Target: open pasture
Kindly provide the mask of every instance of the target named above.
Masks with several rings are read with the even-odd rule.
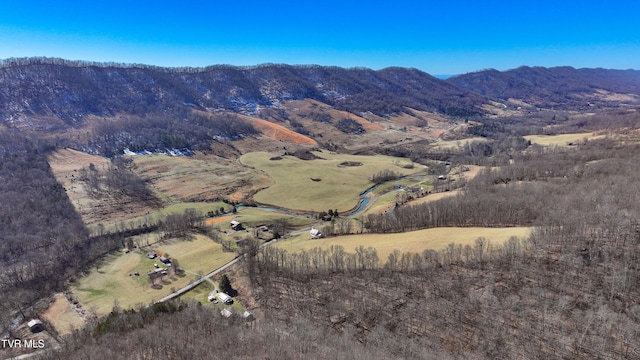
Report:
[[[310,235],[306,233],[279,242],[274,245],[293,253],[304,250],[308,251],[316,247],[327,248],[333,245],[339,245],[344,247],[345,251],[352,252],[359,246],[372,247],[376,249],[381,260],[386,261],[388,255],[396,249],[402,252],[409,252],[420,253],[426,249],[439,250],[446,248],[450,243],[473,246],[476,239],[483,236],[493,244],[502,244],[512,236],[521,237],[526,237],[530,236],[531,228],[525,227],[489,228],[471,227],[467,228],[457,227],[442,227],[402,233],[384,234],[359,234],[311,240]]]
[[[191,274],[200,272],[205,274],[225,264],[230,261],[235,257],[235,253],[223,252],[221,245],[216,243],[211,239],[202,235],[195,235],[192,240],[183,240],[177,239],[160,244],[153,248],[166,254],[169,254],[171,258],[178,259],[181,267]]]
[[[532,143],[544,146],[569,146],[569,144],[579,144],[586,140],[591,140],[600,139],[605,137],[605,135],[600,135],[593,133],[587,132],[589,133],[573,133],[569,134],[547,135],[528,135],[523,137],[528,140]]]
[[[302,160],[292,156],[279,156],[275,154],[263,152],[256,152],[243,155],[240,160],[243,164],[265,172],[273,179],[272,185],[254,195],[254,199],[259,202],[285,208],[317,212],[332,209],[338,209],[341,213],[352,209],[357,205],[360,194],[373,185],[370,179],[373,175],[383,170],[390,170],[406,175],[423,171],[425,167],[417,163],[413,169],[408,169],[395,165],[394,161],[403,161],[392,157],[378,155],[374,156],[364,156],[337,154],[326,152],[318,152],[314,154],[323,159],[307,160]],[[338,166],[344,162],[362,163],[358,166]],[[281,158],[278,160],[270,160],[273,158]]]
[[[223,265],[234,258],[236,254],[223,252],[221,246],[205,236],[197,235],[191,240],[170,240],[152,247],[128,253],[117,252],[106,256],[100,265],[91,269],[90,273],[75,282],[72,286],[72,290],[84,308],[92,311],[99,315],[104,315],[110,312],[116,301],[121,308],[130,308],[140,304],[148,304],[171,293],[173,289],[178,289],[187,285],[196,278],[199,273],[205,274]],[[160,263],[157,259],[151,260],[146,257],[146,252],[153,250],[167,254],[179,261],[180,265],[186,272],[184,276],[171,276],[161,289],[153,289],[148,282],[146,273],[154,269],[153,263]],[[128,275],[138,272],[140,276]]]

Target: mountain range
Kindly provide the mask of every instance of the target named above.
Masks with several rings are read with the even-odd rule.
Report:
[[[81,126],[88,116],[109,117],[119,115],[180,114],[186,110],[227,111],[249,115],[256,115],[260,108],[283,108],[288,101],[310,99],[353,114],[371,113],[382,117],[414,110],[435,112],[446,116],[463,117],[487,114],[487,106],[498,103],[514,106],[509,100],[516,99],[537,108],[572,109],[593,106],[606,106],[610,103],[637,103],[640,98],[640,70],[624,70],[524,67],[502,72],[492,69],[456,76],[442,80],[416,69],[388,68],[376,71],[364,68],[276,65],[270,64],[251,67],[213,66],[202,68],[164,68],[149,66],[82,62],[43,58],[7,59],[0,66],[0,122],[10,125],[52,129]]]

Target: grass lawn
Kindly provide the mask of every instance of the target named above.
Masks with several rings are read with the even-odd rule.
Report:
[[[199,235],[189,241],[174,240],[151,248],[162,251],[179,260],[180,264],[187,272],[182,277],[174,276],[160,289],[154,289],[148,284],[146,273],[154,268],[153,264],[159,261],[146,258],[146,254],[149,249],[127,253],[118,252],[108,255],[98,269],[93,268],[89,274],[76,281],[72,288],[83,307],[101,315],[109,314],[116,300],[121,308],[130,308],[140,304],[147,304],[171,293],[173,288],[178,289],[187,285],[196,278],[199,272],[205,274],[221,266],[234,258],[234,253],[224,253],[221,246],[204,236]],[[139,272],[141,276],[129,276],[129,273]]]
[[[277,154],[262,152],[244,154],[240,159],[243,164],[266,172],[274,180],[272,185],[254,195],[256,201],[285,208],[318,212],[330,209],[337,209],[341,212],[348,211],[357,205],[360,194],[373,185],[369,180],[374,174],[387,169],[406,175],[420,172],[426,168],[416,163],[414,169],[406,169],[394,164],[394,161],[401,163],[407,160],[384,156],[363,156],[336,154],[325,152],[317,152],[316,155],[324,159],[302,160],[292,156],[285,156],[280,160],[269,160]],[[337,166],[344,161],[361,162],[362,166]]]
[[[179,298],[184,299],[190,299],[194,300],[203,304],[209,304],[208,297],[209,293],[210,293],[216,289],[213,284],[207,281],[205,281],[190,291],[186,293]]]
[[[581,143],[584,139],[589,140],[600,139],[606,137],[603,135],[597,135],[594,133],[573,133],[569,134],[547,135],[528,135],[523,137],[535,144],[546,146],[568,146],[569,143],[575,143],[573,144]]]
[[[489,228],[472,227],[468,228],[452,227],[442,227],[403,233],[385,234],[360,234],[311,240],[309,234],[305,233],[277,243],[273,245],[294,253],[304,250],[308,250],[318,247],[327,248],[333,245],[342,245],[347,252],[353,252],[358,246],[373,247],[377,250],[380,260],[384,262],[390,253],[396,249],[402,252],[409,252],[420,253],[427,249],[440,250],[452,243],[464,245],[468,244],[472,246],[478,237],[484,237],[493,244],[501,244],[512,236],[523,237],[528,237],[531,229],[527,227]]]
[[[202,235],[196,235],[193,240],[175,240],[152,247],[169,255],[171,258],[175,258],[179,260],[181,267],[190,273],[196,273],[201,272],[205,274],[225,264],[230,261],[235,257],[234,253],[223,252],[221,245],[217,244],[207,237]]]

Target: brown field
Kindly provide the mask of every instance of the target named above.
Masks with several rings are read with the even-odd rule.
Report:
[[[464,146],[465,145],[474,141],[485,142],[488,140],[486,138],[478,137],[473,137],[465,139],[459,140],[438,141],[430,145],[433,145],[433,149],[437,150],[441,150],[445,149],[454,150]]]
[[[207,201],[224,198],[241,198],[246,196],[254,190],[263,187],[268,178],[255,170],[247,168],[236,162],[211,155],[198,154],[190,157],[153,154],[134,156],[134,161],[137,167],[136,171],[139,176],[148,181],[165,201]]]
[[[74,330],[82,328],[84,324],[83,320],[73,308],[62,292],[55,295],[55,300],[42,315],[47,320],[55,327],[59,334],[64,335],[69,334]]]
[[[232,216],[219,216],[221,217],[217,217],[209,219],[208,219],[205,221],[205,225],[219,224],[222,223],[230,222],[233,218]]]
[[[110,161],[105,158],[70,149],[61,149],[54,152],[48,159],[54,175],[60,184],[64,186],[67,195],[82,218],[85,224],[90,225],[101,223],[106,225],[144,215],[154,211],[154,207],[127,197],[120,197],[116,199],[108,197],[99,199],[91,198],[85,190],[84,184],[78,180],[80,168],[87,167],[92,163],[99,168],[108,166]]]
[[[569,134],[547,135],[528,135],[523,137],[533,143],[545,146],[567,146],[571,143],[577,144],[582,142],[586,140],[590,140],[601,139],[607,136],[594,133],[573,133]]]
[[[382,196],[376,200],[376,202],[366,211],[364,215],[371,214],[379,214],[387,212],[395,207],[395,197],[396,193],[394,192]],[[457,195],[461,190],[457,189],[456,190],[445,192],[440,192],[426,195],[426,196],[419,198],[407,202],[402,206],[415,205],[435,201],[448,197]]]
[[[395,114],[388,117],[388,121],[392,122],[396,127],[407,127],[407,130],[411,132],[420,131],[429,131],[429,129],[445,129],[450,126],[449,119],[440,114],[426,111],[422,111],[414,109],[409,109],[412,114],[405,113]]]
[[[342,236],[311,240],[309,233],[305,233],[277,243],[273,245],[294,253],[312,249],[316,247],[328,248],[332,245],[342,245],[347,252],[353,252],[358,246],[373,247],[377,250],[379,258],[384,262],[390,253],[397,249],[403,252],[409,252],[420,253],[427,249],[440,250],[445,248],[451,243],[472,246],[478,237],[483,237],[495,245],[505,243],[512,235],[522,238],[530,236],[531,229],[527,227],[487,228],[471,227],[467,228],[453,227],[445,227],[443,228],[435,228],[402,233],[386,234],[363,234]]]
[[[279,140],[300,145],[317,145],[316,141],[306,136],[269,121],[257,118],[242,115],[238,115],[242,118],[248,121],[265,136],[273,140]]]
[[[613,93],[602,89],[598,89],[592,94],[586,95],[585,98],[593,98],[606,101],[621,102],[639,102],[640,98],[639,96],[633,94],[629,94]]]

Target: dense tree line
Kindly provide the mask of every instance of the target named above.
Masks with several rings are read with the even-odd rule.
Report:
[[[385,169],[373,175],[372,176],[369,180],[374,183],[379,184],[400,178],[402,174],[389,169]]]
[[[61,288],[61,279],[78,269],[78,264],[88,260],[87,252],[91,251],[84,242],[88,235],[88,231],[66,195],[64,188],[57,182],[49,166],[46,156],[49,148],[46,143],[28,139],[13,131],[0,132],[0,260],[2,264],[0,271],[0,320],[16,310],[16,304],[28,304],[39,296],[53,288]]]
[[[519,137],[527,135],[553,135],[569,133],[580,133],[594,131],[602,131],[606,132],[611,129],[628,128],[636,128],[640,118],[640,114],[634,112],[606,109],[594,109],[592,113],[588,115],[562,110],[542,110],[525,115],[500,118],[472,117],[473,125],[468,127],[467,132],[471,135],[485,137],[491,139],[498,139],[508,137]],[[577,143],[584,143],[581,138]]]
[[[141,358],[194,360],[215,358],[236,359],[259,358],[272,358],[295,359],[299,358],[334,359],[388,359],[391,355],[384,345],[370,346],[354,343],[349,334],[340,334],[303,319],[292,318],[286,322],[268,317],[259,321],[248,323],[238,315],[225,319],[211,307],[189,302],[174,303],[162,303],[146,308],[124,312],[116,308],[110,315],[96,324],[67,338],[59,349],[45,355],[44,359],[130,359]],[[438,354],[415,349],[424,358]]]
[[[193,230],[200,225],[204,217],[201,211],[199,211],[193,208],[186,208],[183,213],[170,214],[159,220],[159,227],[164,233],[164,237],[168,238],[185,236],[189,232]]]
[[[353,119],[344,118],[339,120],[338,120],[335,126],[337,129],[346,134],[364,134],[366,131],[362,125]]]
[[[109,196],[126,196],[144,201],[150,201],[154,200],[158,201],[152,191],[148,188],[143,180],[132,171],[135,165],[132,158],[118,157],[114,157],[106,169],[98,169],[95,165],[91,164],[87,167],[80,169],[80,181],[84,182],[88,194],[94,197]]]
[[[521,136],[516,136],[503,133],[492,133],[490,137],[485,141],[477,140],[462,142],[457,147],[445,148],[434,147],[432,143],[428,141],[418,141],[413,143],[387,147],[381,147],[374,149],[374,152],[390,156],[407,158],[414,162],[429,166],[430,169],[436,169],[443,166],[443,162],[458,164],[468,164],[486,166],[497,166],[509,163],[510,156],[516,152],[526,149],[531,143]],[[435,174],[442,173],[441,169],[431,173]]]
[[[407,344],[409,338],[427,351],[446,352],[448,357],[489,359],[502,358],[634,358],[640,355],[636,345],[639,307],[633,301],[640,294],[630,284],[638,284],[637,269],[628,271],[634,275],[634,281],[621,282],[622,268],[611,272],[606,266],[590,265],[559,253],[548,254],[534,244],[511,241],[498,251],[479,240],[474,247],[458,249],[454,246],[442,251],[423,254],[392,254],[383,268],[372,270],[351,270],[345,265],[340,272],[327,267],[321,271],[307,271],[285,254],[281,265],[257,276],[259,294],[266,309],[275,314],[293,314],[336,329],[357,328],[353,337],[366,344],[376,341],[375,334],[384,329],[395,342]],[[390,348],[396,356],[402,356],[402,349]],[[616,295],[609,294],[613,283]]]

